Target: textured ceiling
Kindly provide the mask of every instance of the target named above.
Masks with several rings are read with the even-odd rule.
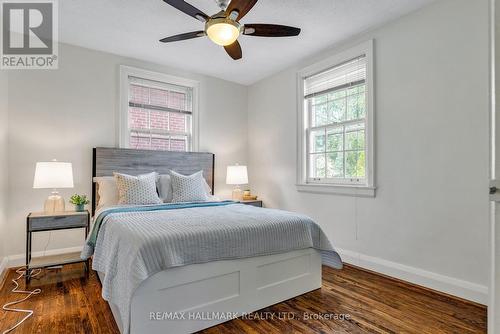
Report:
[[[435,0],[260,0],[248,15],[243,18],[242,23],[270,23],[290,25],[302,28],[302,33],[299,37],[279,38],[266,38],[241,36],[239,40],[243,50],[243,60],[233,61],[220,46],[214,45],[207,37],[167,44],[161,43],[157,40],[167,36],[195,30],[203,30],[203,24],[159,0],[59,0],[60,40],[66,43],[140,59],[248,85],[275,73],[304,58],[358,33],[396,18],[424,6]],[[214,0],[187,0],[210,16],[217,12],[218,8]]]

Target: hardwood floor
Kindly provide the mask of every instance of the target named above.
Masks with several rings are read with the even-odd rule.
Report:
[[[227,333],[420,333],[486,333],[486,308],[478,305],[346,265],[342,272],[323,266],[323,288],[262,310],[253,314],[253,319],[237,319],[203,331],[204,334]],[[43,292],[18,306],[25,308],[33,308],[36,313],[12,333],[119,333],[108,305],[101,297],[101,288],[95,272],[86,278],[81,264],[67,265],[63,269],[45,270],[39,277],[32,280],[30,288],[40,287]],[[10,293],[12,286],[11,279],[17,275],[11,270],[0,293],[0,305],[12,300],[20,295]],[[15,324],[23,315],[0,310],[0,332]],[[336,319],[306,319],[313,314],[331,317]],[[339,318],[345,314],[344,320]]]

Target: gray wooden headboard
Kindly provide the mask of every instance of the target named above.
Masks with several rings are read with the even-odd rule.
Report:
[[[175,171],[182,174],[189,175],[198,171],[202,170],[207,183],[211,186],[213,195],[214,189],[214,171],[215,155],[211,153],[158,151],[114,148],[104,148],[98,147],[93,149],[93,166],[92,173],[93,177],[100,176],[113,176],[113,172],[135,175],[156,171],[160,174],[166,174],[171,170]],[[96,185],[92,180],[92,216],[95,212],[96,204]]]

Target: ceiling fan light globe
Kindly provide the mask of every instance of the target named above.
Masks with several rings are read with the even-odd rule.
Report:
[[[233,44],[238,38],[240,34],[240,25],[236,22],[230,20],[222,19],[214,19],[207,22],[206,29],[206,33],[211,40],[218,45],[225,46]]]

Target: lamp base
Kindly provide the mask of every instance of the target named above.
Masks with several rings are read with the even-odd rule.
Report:
[[[243,198],[243,193],[240,187],[235,187],[232,192],[232,199],[237,201],[241,201]]]
[[[44,212],[47,213],[52,213],[65,211],[65,202],[62,196],[60,196],[58,192],[54,190],[51,194],[46,200],[44,206]]]

